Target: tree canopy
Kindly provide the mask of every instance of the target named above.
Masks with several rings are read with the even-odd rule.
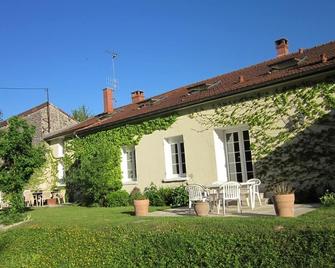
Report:
[[[88,108],[84,105],[81,106],[73,110],[72,111],[72,117],[76,120],[80,122],[81,122],[87,119],[93,115],[90,113]]]
[[[0,190],[6,193],[17,194],[21,194],[24,186],[28,181],[36,168],[42,166],[45,160],[45,148],[41,145],[33,145],[32,140],[35,132],[35,128],[22,119],[14,117],[8,120],[8,128],[1,131],[0,134]]]

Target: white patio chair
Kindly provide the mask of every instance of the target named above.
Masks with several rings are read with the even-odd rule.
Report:
[[[261,183],[261,181],[259,179],[255,178],[251,179],[250,179],[246,182],[249,183],[253,183],[253,190],[254,196],[257,196],[258,200],[260,205],[262,205],[261,199],[259,191],[259,186]],[[247,203],[249,207],[249,202],[250,196],[248,199],[247,197]]]
[[[51,199],[52,195],[50,191],[42,191],[42,201],[41,199],[42,206],[44,205],[45,201],[48,201],[46,200]]]
[[[207,191],[205,187],[199,184],[190,184],[186,186],[186,189],[188,193],[189,197],[189,213],[190,213],[192,205],[193,202],[200,201],[205,202],[207,199],[208,195]]]
[[[221,192],[222,198],[223,213],[225,216],[225,212],[226,200],[227,202],[235,200],[237,201],[237,209],[240,214],[241,212],[241,204],[240,189],[240,185],[238,182],[234,182],[230,181],[232,182],[227,182],[221,185],[223,186],[219,187],[221,188],[222,194]],[[217,211],[219,215],[220,204],[220,201],[219,199],[218,211]]]
[[[28,206],[33,206],[34,204],[34,198],[32,192],[29,190],[25,190],[23,193],[24,198],[25,206],[30,207]]]
[[[64,202],[62,203],[66,203],[65,197],[66,193],[66,189],[61,189],[56,195],[57,201],[58,199],[58,204],[61,204],[61,200]]]

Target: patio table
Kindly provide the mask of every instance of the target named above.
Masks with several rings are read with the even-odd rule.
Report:
[[[243,187],[244,186],[248,188],[249,194],[250,205],[252,210],[255,208],[255,183],[253,182],[243,182],[239,184]]]
[[[34,200],[36,204],[37,207],[39,203],[38,201],[40,198],[42,194],[42,192],[40,191],[36,192],[32,192],[32,194],[34,198]]]
[[[250,204],[252,211],[255,207],[255,183],[253,182],[244,182],[240,183],[241,187],[245,187],[247,188],[249,192],[249,196]],[[224,185],[224,182],[219,182],[221,183],[214,183],[208,186],[205,187],[210,190],[215,190],[217,193],[217,197],[220,198],[220,188],[223,183]]]
[[[36,206],[38,206],[38,201],[42,196],[43,192],[41,191],[37,191],[32,193],[35,201],[36,202]],[[59,192],[60,191],[51,191],[51,198],[56,198],[56,197]],[[43,206],[43,204],[40,205]]]

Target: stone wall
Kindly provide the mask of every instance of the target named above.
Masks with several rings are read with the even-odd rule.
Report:
[[[37,143],[41,141],[46,134],[48,134],[48,115],[47,106],[46,106],[22,118],[26,119],[30,123],[35,126],[36,130],[35,136],[32,143]],[[49,107],[50,111],[50,133],[72,125],[77,123],[77,121],[73,119],[53,105],[51,103]]]

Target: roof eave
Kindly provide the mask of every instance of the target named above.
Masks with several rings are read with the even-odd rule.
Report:
[[[107,129],[113,126],[117,126],[126,123],[130,123],[142,120],[149,117],[156,117],[156,116],[169,114],[194,106],[220,100],[226,97],[236,95],[243,93],[248,93],[252,90],[261,89],[268,87],[279,86],[277,84],[288,83],[308,77],[313,78],[313,76],[321,74],[322,75],[327,75],[327,71],[334,72],[335,63],[330,65],[323,67],[317,70],[313,70],[306,72],[292,75],[292,76],[269,81],[260,84],[249,86],[232,91],[225,92],[217,95],[207,97],[206,99],[197,100],[195,101],[168,107],[168,108],[152,112],[131,117],[117,121],[87,129],[77,131],[75,134],[81,136]]]

